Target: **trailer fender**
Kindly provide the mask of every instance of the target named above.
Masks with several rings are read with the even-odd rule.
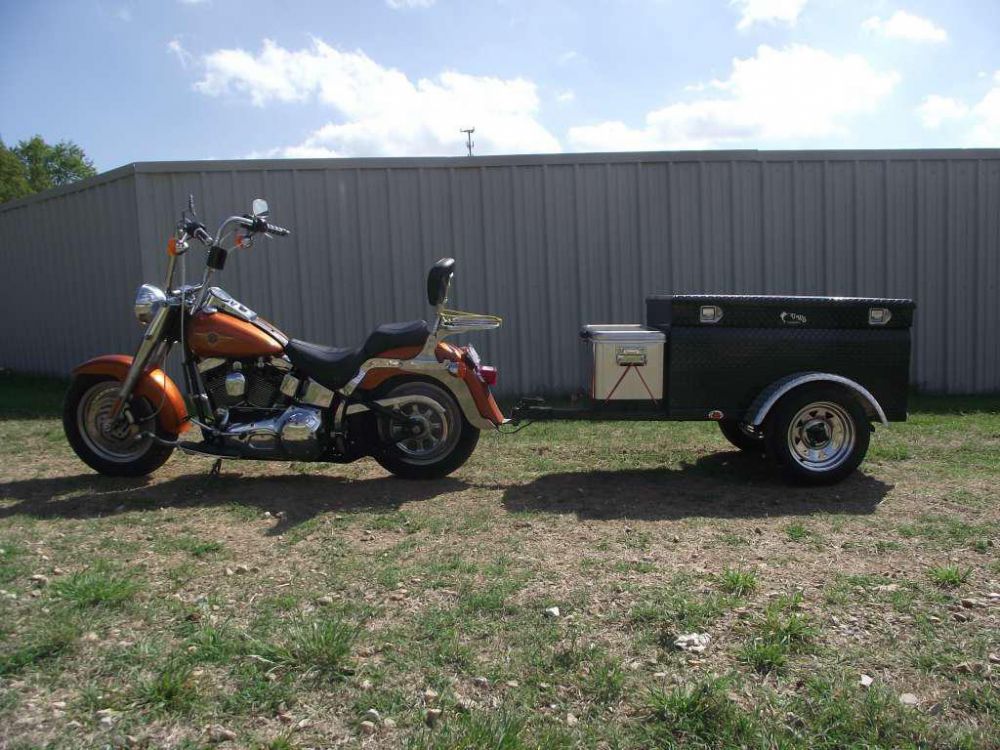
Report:
[[[871,392],[855,381],[840,375],[820,372],[806,372],[789,375],[773,383],[758,395],[747,411],[747,423],[755,427],[760,427],[775,404],[785,395],[796,388],[809,383],[826,382],[841,385],[854,395],[870,417],[885,426],[889,424],[883,409]]]

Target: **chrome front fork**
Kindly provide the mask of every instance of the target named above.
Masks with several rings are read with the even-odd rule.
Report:
[[[152,355],[160,350],[160,345],[165,343],[162,335],[171,311],[170,305],[163,305],[150,323],[145,332],[134,357],[131,365],[119,389],[117,401],[110,415],[110,422],[117,420],[121,413],[142,373],[149,362],[153,359]]]

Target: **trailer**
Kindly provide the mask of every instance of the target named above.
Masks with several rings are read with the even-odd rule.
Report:
[[[541,420],[708,420],[717,422],[724,436],[739,449],[764,454],[779,466],[787,480],[808,484],[829,484],[842,480],[857,468],[865,456],[874,425],[906,420],[914,301],[906,299],[743,295],[653,295],[646,298],[646,324],[589,324],[580,331],[585,353],[582,371],[587,373],[586,396],[571,408],[554,408],[538,398],[523,398],[510,417],[516,425]]]

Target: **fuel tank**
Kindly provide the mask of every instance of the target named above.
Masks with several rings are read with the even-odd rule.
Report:
[[[279,355],[283,350],[283,345],[279,340],[252,323],[221,311],[214,312],[199,312],[190,321],[186,337],[191,350],[201,358],[211,357],[244,358]]]

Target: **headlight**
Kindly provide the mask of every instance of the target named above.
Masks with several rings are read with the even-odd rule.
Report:
[[[166,297],[163,291],[157,287],[147,284],[140,286],[137,292],[134,305],[134,309],[136,317],[141,325],[146,326],[152,321],[158,311],[166,302]]]

